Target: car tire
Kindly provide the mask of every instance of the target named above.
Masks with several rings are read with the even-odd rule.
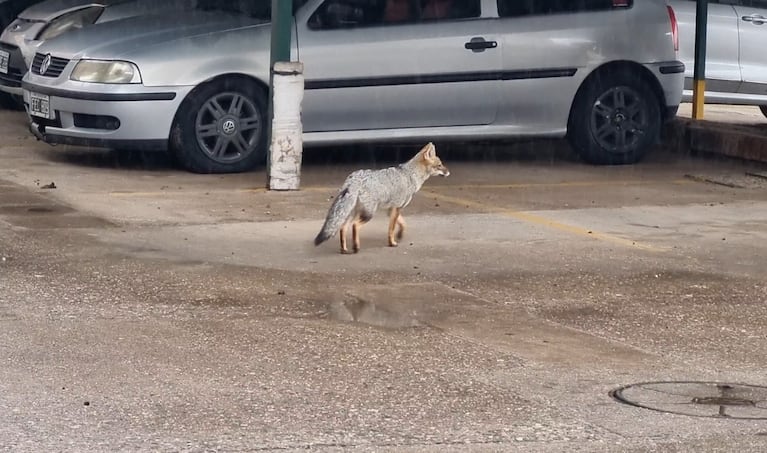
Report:
[[[4,92],[0,92],[0,108],[9,109],[7,110],[24,111],[23,98],[20,96],[14,95]]]
[[[767,105],[761,105],[759,107],[762,113],[766,118],[767,116]]]
[[[627,70],[619,70],[614,72],[598,74],[586,81],[578,93],[572,107],[568,124],[568,140],[577,153],[587,162],[599,165],[624,165],[638,162],[659,137],[662,120],[659,99],[647,82],[639,75]]]
[[[232,173],[248,171],[264,161],[266,156],[267,120],[266,92],[250,80],[239,78],[231,78],[216,81],[199,87],[190,94],[180,107],[171,130],[171,146],[176,161],[187,170],[198,173]]]

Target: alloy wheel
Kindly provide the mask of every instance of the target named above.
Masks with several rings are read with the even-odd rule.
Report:
[[[195,123],[195,133],[197,141],[202,151],[212,160],[218,163],[226,164],[242,160],[255,151],[259,144],[259,137],[261,133],[262,118],[258,108],[254,102],[242,94],[235,92],[226,92],[217,94],[206,101],[198,111]]]
[[[610,89],[597,98],[591,109],[590,127],[592,135],[601,148],[612,153],[624,153],[638,145],[649,126],[648,109],[641,96],[632,88],[625,86],[618,86]]]

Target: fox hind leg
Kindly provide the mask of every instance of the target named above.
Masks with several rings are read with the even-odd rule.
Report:
[[[347,242],[346,235],[348,226],[348,222],[345,222],[341,227],[339,231],[340,243],[340,251],[343,255],[344,254],[348,253]]]
[[[352,224],[353,243],[353,247],[354,253],[358,253],[361,247],[360,244],[360,232],[361,226],[368,222],[372,219],[372,214],[371,214],[363,209],[355,220]]]

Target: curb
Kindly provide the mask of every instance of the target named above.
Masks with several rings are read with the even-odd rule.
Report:
[[[767,162],[767,122],[763,125],[742,125],[684,118],[677,118],[666,124],[663,135],[663,144],[673,150],[682,153],[699,152],[708,153],[758,162]]]

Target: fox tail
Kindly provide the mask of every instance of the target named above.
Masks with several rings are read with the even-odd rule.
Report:
[[[348,188],[344,188],[335,199],[330,208],[325,221],[321,230],[316,237],[314,241],[315,246],[317,246],[334,236],[339,230],[344,223],[351,215],[357,202],[357,198],[356,194],[351,193]]]

